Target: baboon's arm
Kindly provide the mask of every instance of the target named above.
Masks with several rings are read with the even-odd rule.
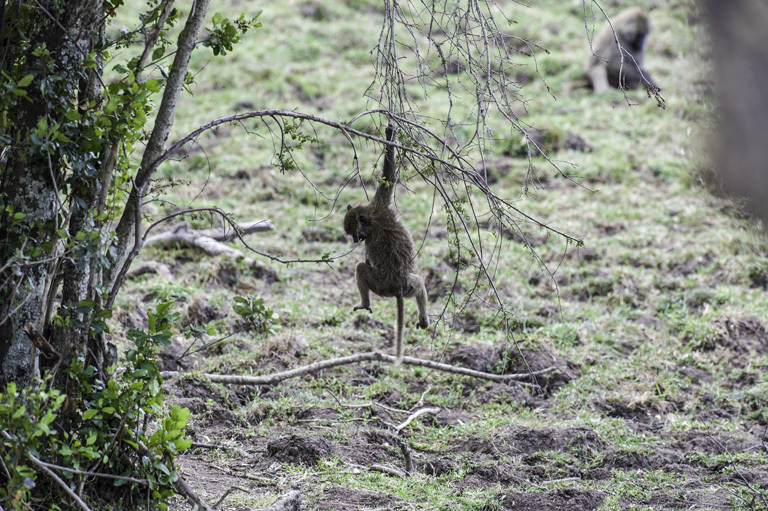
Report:
[[[385,206],[389,206],[393,199],[397,177],[395,157],[395,150],[394,146],[388,145],[386,151],[381,178],[386,183],[380,183],[377,187],[374,200],[379,203]],[[394,128],[391,124],[386,127],[386,140],[390,142],[394,142]]]

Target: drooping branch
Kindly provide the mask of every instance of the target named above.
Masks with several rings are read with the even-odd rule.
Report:
[[[406,128],[407,137],[412,141],[422,137],[414,137],[415,132],[420,131],[434,142],[434,146],[448,152],[447,156],[441,155],[427,142],[423,141],[411,147],[352,128],[349,123],[336,122],[315,115],[283,110],[270,109],[241,113],[216,119],[199,127],[173,144],[150,165],[153,172],[161,164],[170,158],[187,143],[203,133],[220,125],[255,118],[267,118],[284,117],[309,121],[336,129],[348,136],[353,135],[359,138],[376,142],[384,146],[392,146],[401,151],[423,159],[428,163],[428,167],[440,167],[451,173],[452,177],[469,186],[476,187],[489,201],[494,206],[493,211],[507,210],[520,215],[523,219],[562,237],[570,242],[579,243],[579,239],[575,238],[520,210],[510,201],[496,195],[489,187],[487,181],[481,178],[481,173],[474,165],[470,158],[452,149],[447,141],[426,127],[382,109],[376,109],[365,112],[367,115],[382,114],[389,116],[401,129]],[[445,189],[440,192],[443,198],[450,201],[450,194]],[[426,175],[421,174],[424,179],[433,184]],[[361,115],[357,115],[354,120],[360,119]]]
[[[200,375],[215,383],[238,385],[273,385],[289,379],[317,372],[334,367],[368,361],[379,361],[393,364],[395,360],[394,356],[376,352],[366,352],[338,358],[325,360],[290,370],[268,375],[256,376],[209,374]],[[538,371],[522,373],[506,374],[501,375],[483,372],[438,362],[410,357],[403,357],[402,364],[425,367],[444,372],[477,378],[502,383],[514,384],[529,387],[537,388],[540,386],[518,380],[529,377],[550,372],[557,368],[551,367]],[[160,374],[166,379],[180,376],[184,373],[176,371],[165,371]]]

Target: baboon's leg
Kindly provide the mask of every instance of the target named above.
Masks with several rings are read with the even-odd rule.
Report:
[[[373,281],[373,277],[371,267],[364,262],[361,262],[356,265],[355,272],[355,276],[357,284],[361,297],[361,301],[358,305],[354,306],[353,311],[365,309],[372,313],[370,298],[370,285]]]
[[[417,274],[411,273],[409,279],[409,292],[403,296],[407,298],[414,298],[417,304],[418,310],[419,320],[417,324],[418,328],[427,329],[430,323],[427,311],[427,295],[425,285],[422,277]]]
[[[607,66],[604,64],[600,64],[594,66],[589,69],[588,74],[589,79],[595,92],[600,92],[610,90],[611,88],[609,84]]]

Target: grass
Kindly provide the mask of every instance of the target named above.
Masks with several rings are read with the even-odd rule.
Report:
[[[570,362],[577,377],[543,398],[421,368],[344,367],[270,388],[228,389],[186,378],[169,385],[173,400],[204,404],[192,420],[192,437],[237,445],[253,452],[184,454],[179,461],[190,483],[212,499],[230,486],[231,475],[195,480],[196,471],[216,466],[262,475],[273,483],[242,481],[251,493],[228,496],[222,509],[263,507],[294,484],[304,492],[310,509],[514,509],[510,492],[544,494],[556,500],[559,490],[602,493],[600,509],[694,509],[731,505],[738,509],[759,509],[768,480],[757,475],[748,487],[733,471],[765,472],[768,462],[761,434],[768,419],[768,361],[764,318],[768,317],[766,241],[734,204],[700,187],[700,168],[706,165],[706,130],[713,125],[705,29],[692,1],[662,3],[640,0],[641,7],[655,6],[647,67],[663,88],[665,110],[640,91],[630,93],[631,106],[617,93],[594,95],[582,86],[581,63],[587,51],[582,4],[545,0],[530,7],[501,2],[517,23],[507,30],[535,41],[550,52],[536,51],[539,77],[532,59],[520,56],[516,76],[528,76],[522,120],[531,126],[582,135],[593,151],[561,150],[551,155],[576,182],[566,180],[540,156],[532,161],[545,188],[522,193],[528,161],[502,152],[519,145],[521,136],[499,120],[492,120],[495,152],[488,165],[497,175],[495,191],[529,214],[585,241],[579,249],[532,227],[530,235],[542,237],[534,249],[555,275],[545,275],[524,244],[503,237],[494,279],[506,306],[515,313],[517,341],[526,348],[549,351]],[[241,262],[212,258],[183,248],[168,250],[148,247],[140,257],[170,264],[175,277],[170,281],[149,275],[132,281],[118,299],[119,319],[163,299],[173,299],[183,313],[193,300],[205,300],[223,315],[210,323],[220,336],[235,329],[232,297],[254,291],[281,317],[282,330],[269,338],[246,331],[195,357],[199,371],[243,374],[271,372],[357,351],[386,348],[395,314],[391,301],[375,300],[373,316],[350,312],[356,298],[352,265],[362,257],[360,248],[333,264],[271,264],[280,280],[269,284]],[[206,48],[196,52],[191,65],[196,80],[178,110],[172,140],[211,120],[246,109],[283,108],[345,120],[375,104],[362,95],[373,79],[370,50],[377,42],[381,19],[381,2],[292,0],[263,6],[246,0],[222,7],[229,18],[263,8],[263,27],[247,37],[225,58],[214,58]],[[259,122],[203,134],[181,160],[164,164],[157,173],[170,188],[147,209],[155,218],[181,207],[220,207],[241,221],[270,218],[276,229],[248,238],[258,250],[290,259],[344,253],[351,249],[341,230],[343,205],[360,201],[362,189],[347,187],[333,200],[353,165],[353,155],[342,137],[322,127],[294,158],[313,186],[299,172],[283,173],[275,166],[275,140]],[[479,351],[499,347],[506,339],[493,312],[477,299],[454,321],[455,308],[441,296],[428,304],[433,318],[445,308],[445,319],[427,333],[407,328],[408,349],[421,356],[446,357],[462,345]],[[432,275],[430,291],[453,284],[441,204],[433,204],[430,188],[407,168],[408,190],[398,191],[398,205],[420,246],[419,272]],[[421,417],[404,431],[417,463],[417,474],[404,480],[367,470],[374,461],[402,468],[402,453],[366,437],[406,418],[379,405],[399,409],[434,405],[456,414],[456,419]],[[288,434],[325,437],[334,445],[334,455],[311,466],[277,462],[266,455],[267,442]],[[603,443],[582,451],[559,444],[528,454],[513,438],[527,427],[549,435],[576,427],[588,427]],[[415,88],[414,99],[425,116],[441,117],[447,111],[439,90],[427,98]],[[365,142],[357,148],[364,177],[372,178],[381,149]],[[218,406],[234,412],[240,424],[224,428],[210,412]],[[454,467],[441,475],[427,475],[424,463],[450,459]],[[336,411],[332,418],[299,419],[304,412],[325,409]],[[187,218],[191,228],[209,227],[210,217]],[[116,320],[111,329],[118,342],[127,325]],[[126,5],[125,20],[134,19],[140,4]],[[648,466],[617,463],[617,459],[645,459]],[[460,290],[471,288],[472,275],[463,275]],[[406,304],[408,323],[415,315],[415,305]],[[199,387],[206,398],[187,392]]]

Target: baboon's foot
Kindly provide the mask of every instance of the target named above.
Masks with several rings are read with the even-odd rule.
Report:
[[[430,326],[430,322],[428,317],[420,317],[418,322],[417,327],[421,329],[426,329]]]
[[[353,307],[353,311],[362,310],[366,310],[372,313],[372,309],[370,305],[367,305],[359,304]]]

